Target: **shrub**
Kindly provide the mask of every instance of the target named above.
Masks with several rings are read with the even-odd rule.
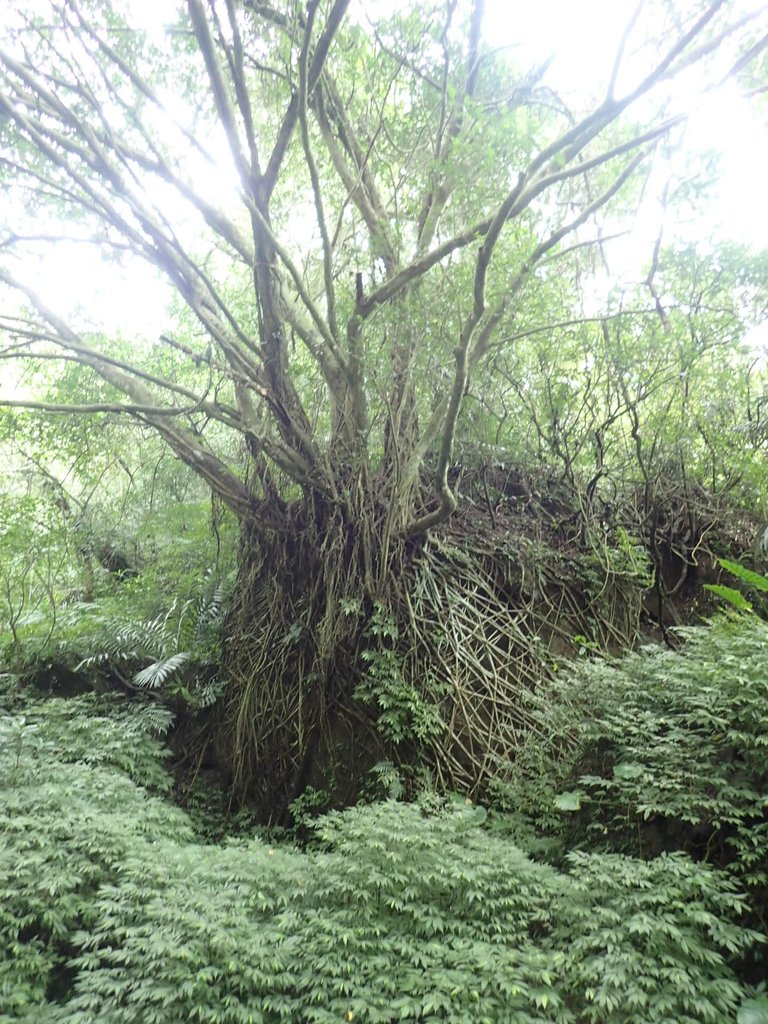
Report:
[[[755,922],[765,931],[768,891],[768,623],[755,618],[722,617],[711,627],[683,631],[685,645],[679,652],[650,647],[618,662],[594,661],[583,666],[553,689],[539,713],[540,724],[550,739],[543,745],[539,736],[529,744],[502,796],[542,833],[558,835],[562,849],[575,845],[653,857],[665,850],[681,850],[730,872],[749,893]]]
[[[560,867],[535,860],[505,837],[488,829],[483,809],[457,804],[405,805],[389,801],[326,815],[316,825],[316,843],[307,851],[250,837],[216,845],[196,842],[187,816],[163,799],[162,751],[153,734],[158,723],[142,709],[112,700],[83,698],[17,706],[0,718],[0,813],[4,835],[0,860],[0,1020],[39,1024],[244,1024],[248,1022],[429,1022],[531,1024],[718,1024],[753,1006],[729,964],[760,939],[739,923],[746,904],[733,878],[680,852],[645,861],[613,852],[571,853]]]
[[[69,1024],[87,1020],[107,1024],[174,1024],[180,1022],[379,1021],[528,1022],[719,1022],[733,1016],[743,993],[724,957],[744,949],[755,938],[733,922],[743,905],[727,878],[678,854],[647,864],[616,855],[576,855],[567,874],[534,862],[518,849],[484,830],[472,810],[460,808],[428,813],[414,805],[380,804],[329,815],[319,826],[325,848],[307,852],[267,845],[257,838],[214,848],[162,840],[151,845],[153,856],[134,848],[118,867],[115,884],[103,886],[93,904],[89,930],[75,937],[81,951],[72,962],[77,975],[73,993],[54,1019]]]
[[[165,801],[134,782],[130,776],[160,790],[168,785],[159,760],[160,745],[150,735],[156,721],[147,719],[140,709],[114,706],[116,702],[82,698],[72,701],[54,700],[28,704],[23,710],[0,717],[0,818],[3,834],[0,849],[0,967],[0,1004],[11,1019],[38,1020],[30,1011],[68,986],[70,973],[67,963],[76,929],[90,926],[97,889],[113,878],[118,866],[137,843],[144,851],[162,835],[182,839],[189,831],[183,816]]]

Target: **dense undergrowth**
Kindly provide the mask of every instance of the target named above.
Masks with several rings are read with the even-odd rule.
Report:
[[[768,626],[762,620],[725,617],[710,627],[677,631],[686,642],[679,652],[652,645],[619,661],[592,661],[553,686],[545,704],[532,713],[541,727],[514,764],[509,788],[499,784],[497,792],[534,831],[557,836],[562,844],[609,848],[649,858],[666,850],[680,849],[735,872],[750,889],[768,894]],[[761,924],[768,925],[765,905]]]
[[[491,810],[423,795],[420,803],[380,802],[319,818],[304,849],[264,832],[211,844],[189,815],[171,803],[160,740],[169,718],[158,707],[106,698],[44,699],[9,689],[3,698],[0,755],[3,842],[0,859],[0,1020],[68,1024],[173,1024],[177,1022],[330,1021],[580,1022],[638,1024],[735,1021],[756,1024],[768,1020],[768,1002],[760,987],[767,884],[766,764],[768,705],[768,625],[756,620],[730,620],[691,634],[682,653],[645,651],[614,665],[597,661],[561,683],[538,711],[551,742],[531,741]]]

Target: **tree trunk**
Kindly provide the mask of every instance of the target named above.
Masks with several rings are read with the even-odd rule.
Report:
[[[374,597],[370,584],[380,573],[381,548],[375,541],[374,513],[352,519],[348,513],[316,496],[287,507],[281,528],[268,534],[246,521],[242,525],[240,565],[233,606],[225,629],[224,668],[228,684],[225,718],[220,731],[220,753],[230,766],[235,793],[254,804],[263,821],[284,822],[290,802],[308,785],[331,789],[341,800],[358,792],[363,774],[383,755],[373,718],[353,695],[365,672],[360,657],[363,624]]]

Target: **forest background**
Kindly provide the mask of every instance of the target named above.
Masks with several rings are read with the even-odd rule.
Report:
[[[496,44],[499,14],[480,0],[413,5],[191,0],[159,29],[135,24],[132,4],[42,0],[13,9],[0,48],[0,170],[6,195],[0,248],[3,455],[0,587],[9,825],[3,927],[13,953],[4,971],[10,1019],[99,1020],[383,1019],[766,1020],[760,947],[766,911],[764,564],[767,423],[765,250],[716,229],[728,117],[759,139],[765,119],[766,11],[736,3],[639,3],[591,53],[600,71],[566,83],[580,62]],[[178,961],[170,906],[185,906],[206,925]],[[743,616],[688,635],[726,596]],[[149,844],[160,844],[171,874],[135,874]],[[244,977],[256,930],[264,936],[264,961]],[[384,968],[368,944],[383,928],[390,944]],[[594,659],[626,653],[651,640],[656,646],[613,666]],[[173,777],[159,767],[159,734],[172,748]],[[327,959],[342,934],[360,956]],[[520,956],[500,967],[491,933]],[[402,973],[419,956],[431,984]],[[705,123],[714,135],[710,149],[692,147]],[[217,874],[225,862],[232,887],[224,900]],[[371,915],[356,927],[350,893]],[[299,904],[283,890],[297,876]]]

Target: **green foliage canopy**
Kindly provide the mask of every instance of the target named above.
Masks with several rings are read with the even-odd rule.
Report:
[[[655,156],[684,117],[671,84],[696,70],[709,87],[706,65],[716,51],[727,72],[753,74],[766,44],[758,14],[741,19],[728,3],[661,3],[628,26],[600,99],[571,108],[545,86],[545,69],[518,67],[483,40],[483,0],[378,14],[370,27],[348,12],[349,2],[213,4],[189,0],[165,54],[131,25],[129,9],[112,2],[81,4],[51,0],[34,12],[15,8],[0,55],[3,171],[17,201],[9,207],[7,252],[40,242],[35,220],[52,216],[67,231],[118,256],[127,250],[161,270],[178,294],[178,330],[164,332],[165,355],[148,358],[65,321],[5,262],[0,279],[26,301],[29,313],[2,319],[6,358],[83,364],[100,383],[86,401],[38,402],[47,410],[122,412],[151,427],[236,513],[267,533],[274,528],[275,498],[304,493],[355,521],[384,507],[384,531],[400,537],[424,532],[450,515],[457,503],[448,473],[471,383],[481,401],[490,382],[513,378],[519,339],[572,315],[557,306],[573,300],[574,284],[592,270],[601,246],[585,227],[597,218],[633,215]],[[600,422],[631,418],[633,383],[615,373]],[[658,251],[646,283],[654,301],[640,319],[674,329],[655,281]],[[244,440],[250,469],[233,463],[221,433]],[[212,192],[205,167],[217,169],[223,186]],[[563,439],[554,432],[548,444],[563,457]]]

